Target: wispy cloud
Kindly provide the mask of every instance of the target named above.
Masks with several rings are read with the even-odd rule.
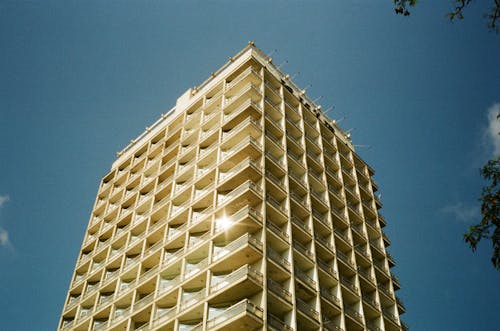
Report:
[[[1,207],[10,200],[10,197],[7,195],[1,195],[0,198],[0,207]]]
[[[7,230],[0,228],[0,246],[6,246],[10,245],[9,236]]]
[[[496,118],[500,115],[500,103],[494,103],[488,110],[488,126],[485,131],[485,136],[487,140],[489,145],[493,146],[493,157],[500,156],[500,118]]]
[[[9,239],[9,235],[7,230],[1,227],[0,228],[0,246],[11,246],[10,240]],[[4,206],[10,199],[11,198],[7,195],[0,195],[0,208]]]
[[[443,207],[439,212],[450,215],[454,217],[459,221],[465,223],[470,223],[479,220],[480,216],[479,210],[479,206],[467,206],[460,202],[454,204],[450,204]]]

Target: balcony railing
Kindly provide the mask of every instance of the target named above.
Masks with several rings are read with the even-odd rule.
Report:
[[[359,274],[360,274],[373,283],[376,283],[376,279],[375,278],[369,271],[362,268],[358,266],[358,270]]]
[[[284,268],[289,271],[291,266],[289,261],[287,260],[274,250],[272,248],[268,247],[267,249],[267,253],[268,257],[279,265],[280,265]]]
[[[295,200],[301,204],[307,209],[309,209],[309,204],[306,196],[302,196],[298,195],[295,191],[292,191],[290,194]]]
[[[200,221],[207,216],[210,215],[213,210],[213,207],[210,206],[201,211],[197,212],[193,211],[192,216],[192,223],[196,223]]]
[[[272,222],[268,220],[267,225],[268,228],[271,229],[272,232],[276,234],[280,237],[287,242],[290,242],[290,239],[287,233],[283,231],[276,225]]]
[[[226,194],[219,194],[218,197],[219,201],[219,205],[221,205],[240,194],[250,189],[256,192],[261,192],[262,190],[260,186],[249,180],[238,186],[238,187]]]
[[[242,169],[243,169],[249,166],[252,166],[258,169],[261,169],[260,164],[256,161],[249,158],[246,158],[246,159],[242,161],[228,171],[226,172],[220,172],[219,175],[219,182],[222,182],[227,178],[232,176]]]
[[[255,120],[251,117],[247,117],[247,118],[238,124],[229,131],[222,134],[222,141],[226,141],[232,136],[236,133],[241,132],[241,129],[247,125],[250,124],[254,125],[256,128],[261,129],[261,124],[257,121]]]
[[[284,203],[279,201],[273,196],[271,194],[267,194],[266,197],[266,201],[282,212],[286,214],[287,212],[287,210]]]
[[[336,270],[331,266],[322,260],[318,258],[317,261],[318,265],[324,270],[328,273],[336,278],[338,278],[338,274]]]
[[[340,307],[341,306],[341,302],[339,298],[325,288],[321,288],[320,291],[321,295],[331,302]]]
[[[251,236],[248,232],[225,246],[221,247],[214,247],[213,261],[216,261],[220,259],[224,256],[236,250],[241,247],[243,247],[247,244],[250,244],[258,249],[262,249],[262,244],[256,237]]]
[[[247,277],[261,283],[263,279],[262,274],[250,266],[249,265],[245,265],[227,275],[223,278],[218,279],[212,284],[210,288],[210,292],[213,293],[223,288],[231,285]]]
[[[305,231],[310,234],[311,232],[311,228],[301,219],[297,216],[296,215],[292,215],[291,219],[292,223],[303,229]]]
[[[315,320],[319,321],[319,314],[315,309],[311,308],[311,305],[305,302],[298,298],[297,299],[297,307],[299,310],[300,311],[304,312],[305,314],[311,317]]]
[[[367,297],[363,296],[363,301],[365,302],[374,308],[374,309],[379,310],[380,310],[380,306],[378,302],[372,298]]]
[[[307,185],[305,180],[304,175],[300,175],[291,170],[289,172],[290,177],[292,177],[294,179],[303,186],[306,187]]]
[[[354,262],[351,257],[347,255],[343,252],[339,250],[337,250],[337,254],[340,259],[345,263],[349,265],[351,268],[355,268],[355,266]]]
[[[274,329],[281,331],[294,331],[294,329],[288,325],[278,317],[270,313],[268,313],[268,319],[267,317],[268,325]]]
[[[307,257],[312,260],[314,260],[314,254],[307,248],[299,242],[298,241],[294,241],[293,243],[293,247]]]
[[[248,136],[235,146],[231,148],[221,152],[221,159],[225,159],[229,158],[229,157],[240,149],[247,145],[251,144],[259,149],[263,146],[258,141],[253,138],[249,136]]]
[[[335,229],[334,231],[336,235],[337,235],[341,238],[348,243],[350,243],[350,241],[349,236],[345,233],[339,230],[340,229]]]
[[[345,307],[345,311],[347,315],[351,317],[357,321],[362,324],[363,322],[363,315],[361,315],[358,311],[354,309],[349,307]]]
[[[267,287],[274,293],[279,297],[282,298],[286,301],[291,303],[292,301],[292,295],[288,290],[284,289],[282,285],[279,283],[269,278],[268,277],[267,283]]]
[[[394,314],[393,313],[386,310],[383,310],[383,315],[388,318],[395,323],[398,324],[398,317]]]
[[[188,263],[186,264],[185,268],[185,272],[183,278],[183,280],[185,280],[200,272],[208,266],[208,260],[206,257],[205,259],[194,264]]]
[[[302,130],[300,126],[300,121],[298,122],[293,121],[293,119],[289,116],[285,116],[287,121],[292,124],[295,128],[302,132]]]
[[[160,280],[159,286],[160,294],[171,289],[176,286],[180,283],[180,277],[179,275],[174,278],[170,279],[166,279],[162,278]]]
[[[298,268],[295,268],[295,274],[297,277],[299,279],[313,288],[316,289],[316,282],[311,278],[303,271]]]
[[[328,217],[327,214],[322,214],[316,210],[314,208],[312,212],[312,213],[314,217],[329,227],[330,227],[330,225],[328,221]]]
[[[358,293],[359,289],[351,280],[345,277],[341,276],[340,279],[341,283],[351,290],[355,293]]]
[[[185,254],[184,248],[182,248],[177,251],[173,253],[167,253],[165,254],[164,259],[163,267],[167,266],[179,259],[179,258]]]
[[[277,185],[281,188],[284,188],[285,184],[284,178],[279,178],[270,171],[266,171],[266,177],[268,178]]]
[[[182,301],[180,303],[180,309],[183,310],[197,303],[202,301],[202,300],[205,296],[205,289],[203,289],[198,292],[192,293],[192,292],[187,295],[186,297],[186,291],[183,295]]]
[[[154,298],[155,293],[153,290],[153,292],[142,298],[134,304],[133,309],[135,311],[136,311],[144,307],[148,304],[152,302]]]
[[[284,161],[283,158],[280,159],[276,157],[269,152],[266,152],[265,155],[274,162],[283,168],[285,167]]]
[[[258,77],[260,78],[260,74],[253,69],[253,67],[249,67],[242,72],[229,83],[226,86],[226,91],[229,91],[231,88],[244,79],[249,75],[252,73]]]
[[[247,299],[245,299],[235,304],[226,309],[226,310],[214,318],[207,321],[207,330],[214,329],[217,325],[232,319],[240,314],[245,313],[245,312],[250,314],[257,318],[257,319],[262,320],[263,316],[263,310],[259,307],[254,304]]]

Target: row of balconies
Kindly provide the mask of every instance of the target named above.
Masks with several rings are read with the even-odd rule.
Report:
[[[133,256],[126,253],[123,262],[123,268],[127,270],[138,263],[140,258],[144,259],[146,255],[150,256],[154,252],[159,251],[159,248],[166,245],[170,242],[177,240],[182,235],[188,236],[183,240],[187,242],[189,250],[192,250],[195,245],[210,235],[210,231],[207,231],[205,235],[201,237],[198,235],[191,235],[188,229],[188,224],[191,226],[196,226],[197,222],[190,222],[183,225],[174,227],[170,227],[165,224],[166,228],[164,229],[165,235],[162,235],[163,239],[151,245],[148,245],[149,240],[145,240],[146,236],[153,233],[158,227],[154,229],[132,238],[129,244],[120,248],[112,248],[107,255],[102,255],[99,261],[95,260],[86,272],[93,272],[102,267],[107,263],[114,262],[116,266],[116,259],[124,254],[127,248],[131,252],[135,252]],[[231,224],[236,224],[250,220],[255,224],[260,224],[262,217],[257,211],[251,208],[246,207],[226,218],[225,222]],[[73,287],[77,286],[83,278],[83,274],[77,273]],[[215,235],[228,229],[215,224]],[[137,244],[142,240],[142,249],[143,253],[137,253]],[[81,264],[87,263],[88,259],[82,259]],[[120,267],[121,263],[117,266]]]

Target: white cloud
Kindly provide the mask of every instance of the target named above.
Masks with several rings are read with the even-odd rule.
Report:
[[[442,208],[440,212],[454,216],[457,220],[462,222],[467,223],[474,221],[478,221],[480,217],[479,206],[465,206],[463,203],[459,203],[447,205]]]
[[[8,246],[10,244],[8,232],[5,229],[1,228],[0,229],[0,246]]]
[[[10,200],[10,197],[7,195],[3,195],[1,196],[0,197],[0,207],[1,207]]]
[[[0,228],[0,246],[11,246],[10,242],[9,237],[8,231],[1,227]],[[0,195],[0,208],[7,203],[10,199],[11,198],[7,195]]]
[[[497,118],[498,115],[500,115],[500,103],[496,103],[488,109],[488,126],[486,130],[485,134],[489,143],[493,148],[493,157],[500,156],[500,118]]]

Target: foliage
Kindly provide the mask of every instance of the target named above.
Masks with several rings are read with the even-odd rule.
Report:
[[[464,234],[464,239],[469,245],[474,252],[479,242],[483,239],[490,239],[493,247],[493,254],[491,260],[494,267],[500,270],[500,156],[488,161],[488,162],[481,170],[481,174],[486,180],[491,181],[491,184],[483,188],[482,194],[480,199],[481,203],[481,212],[483,216],[480,223],[470,227],[468,233]]]
[[[500,16],[500,0],[487,0],[492,2],[488,13],[484,14],[484,16],[487,20],[487,26],[490,31],[498,33],[499,31],[499,26],[497,20]],[[461,20],[464,18],[464,13],[465,8],[471,4],[475,0],[452,0],[453,4],[453,10],[449,12],[446,16],[452,21],[456,19]],[[400,14],[406,16],[410,15],[409,8],[415,6],[418,0],[393,0],[394,4],[394,9],[396,14]]]

